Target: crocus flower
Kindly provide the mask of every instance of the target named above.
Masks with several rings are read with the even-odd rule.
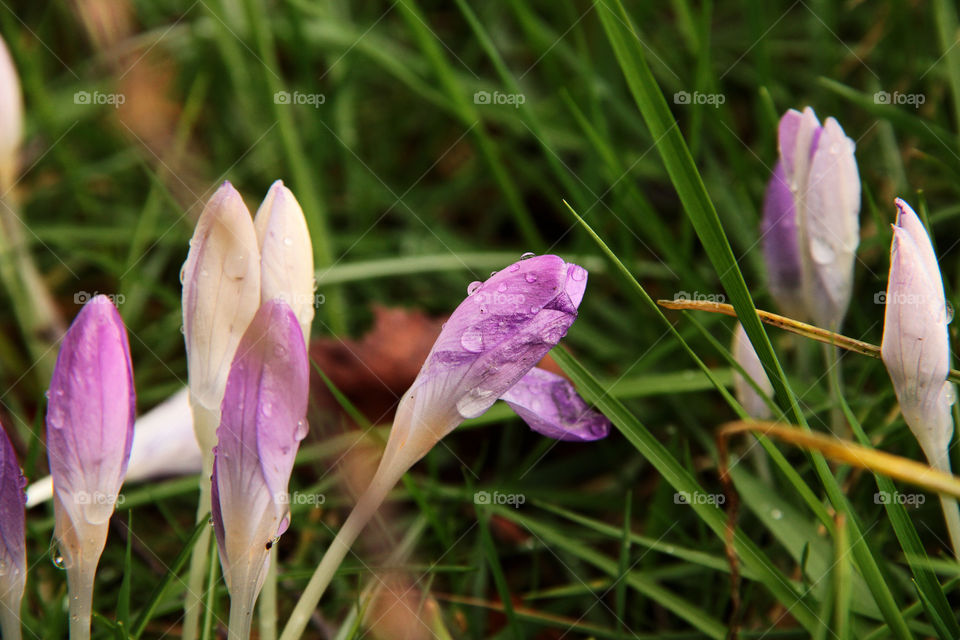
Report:
[[[952,385],[947,381],[950,360],[947,311],[942,280],[936,256],[923,224],[905,201],[896,199],[898,213],[891,248],[891,260],[887,290],[881,356],[889,374],[905,421],[917,439],[932,467],[950,473],[949,447],[954,428],[951,410],[953,399]],[[940,501],[955,556],[960,557],[960,510],[954,497],[940,495]]]
[[[256,314],[239,345],[229,373],[222,408],[212,480],[212,515],[223,572],[231,595],[230,638],[248,638],[253,607],[267,572],[270,549],[275,538],[284,532],[289,522],[288,483],[299,443],[307,433],[306,416],[309,370],[305,344],[297,318],[285,302],[276,300],[264,304]]]
[[[891,259],[887,290],[881,355],[892,381],[904,419],[913,432],[931,463],[941,468],[949,468],[948,447],[953,431],[951,385],[947,382],[950,355],[945,297],[938,262],[923,224],[907,203],[897,198],[898,214],[891,249]]]
[[[23,108],[19,78],[11,56],[4,40],[0,37],[0,192],[5,192],[11,187],[18,169],[18,154],[23,131]]]
[[[109,521],[125,476],[132,442],[135,413],[135,395],[127,335],[119,313],[107,297],[98,295],[85,305],[65,335],[58,356],[50,386],[46,422],[48,458],[54,485],[55,538],[67,572],[71,617],[71,639],[76,640],[89,637],[90,615],[94,574],[106,540]]]
[[[314,314],[314,272],[311,240],[302,209],[292,192],[278,179],[271,187],[256,214],[254,221],[261,257],[261,300],[265,302],[276,299],[283,299],[294,312],[300,324],[304,337],[309,341],[310,329]]]
[[[822,127],[813,111],[808,106],[802,113],[792,109],[784,115],[779,124],[779,159],[767,189],[762,226],[764,255],[768,266],[771,293],[784,312],[832,329],[839,327],[849,305],[856,248],[859,242],[860,184],[852,142],[834,118],[828,118]]]
[[[474,282],[467,289],[468,296],[449,317],[415,381],[400,401],[383,457],[370,484],[333,541],[289,619],[280,640],[299,638],[324,590],[354,540],[400,477],[463,420],[480,416],[503,396],[534,429],[552,437],[585,440],[601,438],[610,430],[604,418],[588,412],[581,400],[573,400],[570,388],[537,372],[527,378],[534,366],[558,343],[573,323],[587,283],[587,270],[551,254],[519,261],[492,275],[486,282]]]
[[[737,323],[732,342],[731,351],[734,358],[744,371],[768,397],[772,397],[774,392],[773,388],[760,361],[741,324]],[[764,399],[756,390],[737,370],[733,375],[735,392],[738,400],[750,416],[758,420],[768,419],[771,415],[770,408]]]
[[[25,500],[24,487],[26,483],[17,461],[13,447],[8,438],[4,429],[0,425],[0,636],[9,640],[17,640],[21,639],[20,609],[26,581],[25,513]]]

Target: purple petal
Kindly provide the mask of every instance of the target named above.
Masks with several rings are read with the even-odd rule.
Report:
[[[802,275],[802,265],[799,250],[795,202],[786,179],[782,163],[778,162],[775,168],[766,192],[761,230],[764,255],[767,268],[771,293],[783,312],[789,315],[802,315],[803,306]]]
[[[743,368],[745,372],[767,396],[771,397],[775,393],[763,366],[741,324],[737,323],[732,342],[731,352],[737,362]],[[759,420],[768,419],[771,415],[771,411],[764,399],[743,377],[738,371],[734,371],[733,377],[735,390],[738,400],[750,416]]]
[[[65,335],[58,356],[50,386],[46,418],[48,458],[56,494],[69,513],[69,518],[77,524],[80,517],[91,523],[102,523],[108,519],[125,475],[131,448],[135,415],[135,392],[126,330],[118,312],[108,298],[99,294],[85,305]]]
[[[25,496],[24,489],[26,481],[22,474],[13,449],[4,429],[0,425],[0,569],[0,606],[13,604],[18,605],[22,597],[26,576],[25,517]]]
[[[783,165],[784,175],[791,190],[795,192],[806,182],[809,168],[809,163],[817,144],[820,124],[813,110],[807,107],[802,113],[792,109],[787,112],[781,119],[778,129],[778,145],[780,160]]]
[[[612,424],[606,417],[589,407],[576,391],[572,383],[563,377],[542,369],[535,367],[501,397],[533,430],[551,438],[568,441],[589,441],[605,438],[609,433]]]
[[[307,406],[309,369],[305,344],[296,316],[286,303],[276,300],[263,304],[239,344],[227,381],[215,454],[212,494],[214,526],[226,574],[232,565],[258,581],[266,556],[267,543],[278,535],[288,512],[287,487],[297,449],[306,432],[305,414]]]

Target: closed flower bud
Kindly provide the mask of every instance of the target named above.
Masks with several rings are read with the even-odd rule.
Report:
[[[68,579],[71,614],[71,638],[88,638],[94,573],[106,540],[108,524],[125,477],[132,442],[135,413],[135,395],[127,334],[118,312],[108,298],[99,294],[85,305],[67,332],[61,345],[50,386],[46,418],[48,459],[54,486],[55,536]]]
[[[0,426],[0,637],[11,640],[18,640],[21,636],[20,611],[27,573],[25,537],[25,496],[24,489],[26,482],[17,461],[14,450],[2,426]]]
[[[744,371],[768,397],[772,397],[774,392],[772,385],[764,370],[763,366],[741,324],[737,323],[732,342],[731,351],[734,358]],[[771,415],[771,410],[764,398],[756,390],[739,372],[735,371],[733,375],[735,392],[738,400],[750,416],[758,420],[767,420]]]
[[[276,299],[284,300],[293,311],[299,321],[305,340],[309,341],[311,324],[314,316],[314,274],[312,246],[308,229],[302,209],[291,191],[278,179],[271,187],[256,214],[254,221],[261,257],[261,300],[265,302]]]
[[[11,56],[5,42],[0,37],[0,191],[6,192],[13,184],[18,168],[18,158],[19,148],[23,134],[23,105],[19,78]]]
[[[897,199],[898,215],[891,248],[891,259],[887,290],[881,354],[893,384],[903,416],[932,464],[941,464],[947,460],[946,453],[953,431],[953,422],[951,413],[952,385],[947,382],[950,358],[946,306],[941,275],[936,257],[923,224],[905,201]]]
[[[306,413],[308,396],[309,368],[305,343],[296,317],[285,302],[278,300],[265,303],[257,313],[240,342],[230,370],[223,401],[212,478],[212,515],[224,577],[231,595],[230,638],[247,638],[254,604],[265,577],[269,562],[269,551],[276,537],[283,533],[289,522],[288,483],[299,443],[307,434]]]
[[[801,316],[825,327],[836,329],[840,325],[848,307],[852,289],[853,268],[859,237],[860,182],[852,142],[834,118],[828,118],[822,127],[812,109],[808,108],[802,113],[791,109],[784,115],[779,124],[779,159],[767,191],[763,218],[764,250],[769,272],[771,292],[784,313]]]

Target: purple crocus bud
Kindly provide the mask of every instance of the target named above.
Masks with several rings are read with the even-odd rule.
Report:
[[[46,418],[48,459],[54,486],[55,538],[67,572],[71,615],[71,638],[89,637],[90,610],[95,570],[106,540],[108,525],[125,476],[132,442],[135,413],[135,394],[127,334],[119,314],[107,297],[99,294],[84,306],[63,338],[50,386]]]
[[[941,468],[949,462],[947,451],[953,431],[953,422],[951,414],[952,385],[947,382],[950,356],[945,296],[938,262],[923,224],[905,201],[896,199],[898,214],[891,249],[891,261],[887,289],[881,355],[892,381],[903,416],[931,463]]]
[[[731,351],[734,358],[744,371],[768,397],[772,397],[774,393],[773,388],[760,361],[741,324],[737,323],[732,342]],[[762,397],[737,370],[733,375],[735,392],[738,400],[750,416],[758,420],[767,420],[771,415],[771,409]]]
[[[26,483],[16,458],[14,449],[8,438],[4,429],[0,425],[0,637],[12,640],[19,640],[21,636],[20,611],[27,573],[25,537],[25,497],[24,488]]]
[[[567,379],[535,366],[501,397],[534,431],[554,439],[569,441],[591,441],[604,438],[610,433],[611,424],[607,418],[587,405]]]
[[[551,254],[522,260],[493,275],[485,282],[473,282],[468,289],[468,296],[455,310],[445,325],[412,386],[401,399],[378,475],[382,473],[390,486],[441,439],[465,419],[479,416],[525,376],[565,334],[577,316],[577,309],[583,297],[587,280],[587,270]]]
[[[796,315],[832,329],[839,327],[850,301],[855,254],[859,241],[860,184],[854,152],[854,145],[834,118],[828,118],[822,127],[810,107],[801,112],[789,110],[779,123],[779,160],[767,190],[762,227],[764,235],[764,251],[770,274],[771,292],[785,313]]]
[[[309,367],[304,339],[296,316],[285,302],[276,300],[266,303],[260,308],[240,342],[230,370],[223,401],[212,478],[212,516],[223,572],[231,595],[230,638],[247,638],[254,604],[264,580],[269,563],[269,551],[274,541],[286,528],[289,522],[288,483],[299,443],[307,433],[306,413],[309,383]]]

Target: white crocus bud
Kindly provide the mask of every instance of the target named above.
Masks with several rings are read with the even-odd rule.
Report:
[[[302,209],[292,192],[278,179],[272,185],[256,214],[254,222],[261,258],[261,299],[263,303],[280,298],[292,309],[301,327],[305,340],[309,343],[310,330],[314,314],[314,274],[312,246],[308,229]]]
[[[732,342],[731,351],[735,359],[747,374],[768,397],[772,397],[774,392],[773,388],[758,357],[741,324],[737,323]],[[739,372],[735,371],[733,375],[736,395],[738,400],[750,416],[758,420],[768,420],[772,414],[770,408],[761,395],[756,390]]]
[[[219,411],[225,388],[227,375],[238,344],[260,305],[260,264],[258,244],[251,216],[240,195],[229,182],[225,182],[207,203],[198,221],[182,273],[183,293],[182,300],[190,395],[196,412],[199,407],[213,416],[208,420],[195,415],[195,430],[205,457],[212,456]]]
[[[23,105],[19,78],[11,56],[5,42],[0,37],[0,188],[4,191],[9,189],[18,170],[18,152],[23,133]]]

